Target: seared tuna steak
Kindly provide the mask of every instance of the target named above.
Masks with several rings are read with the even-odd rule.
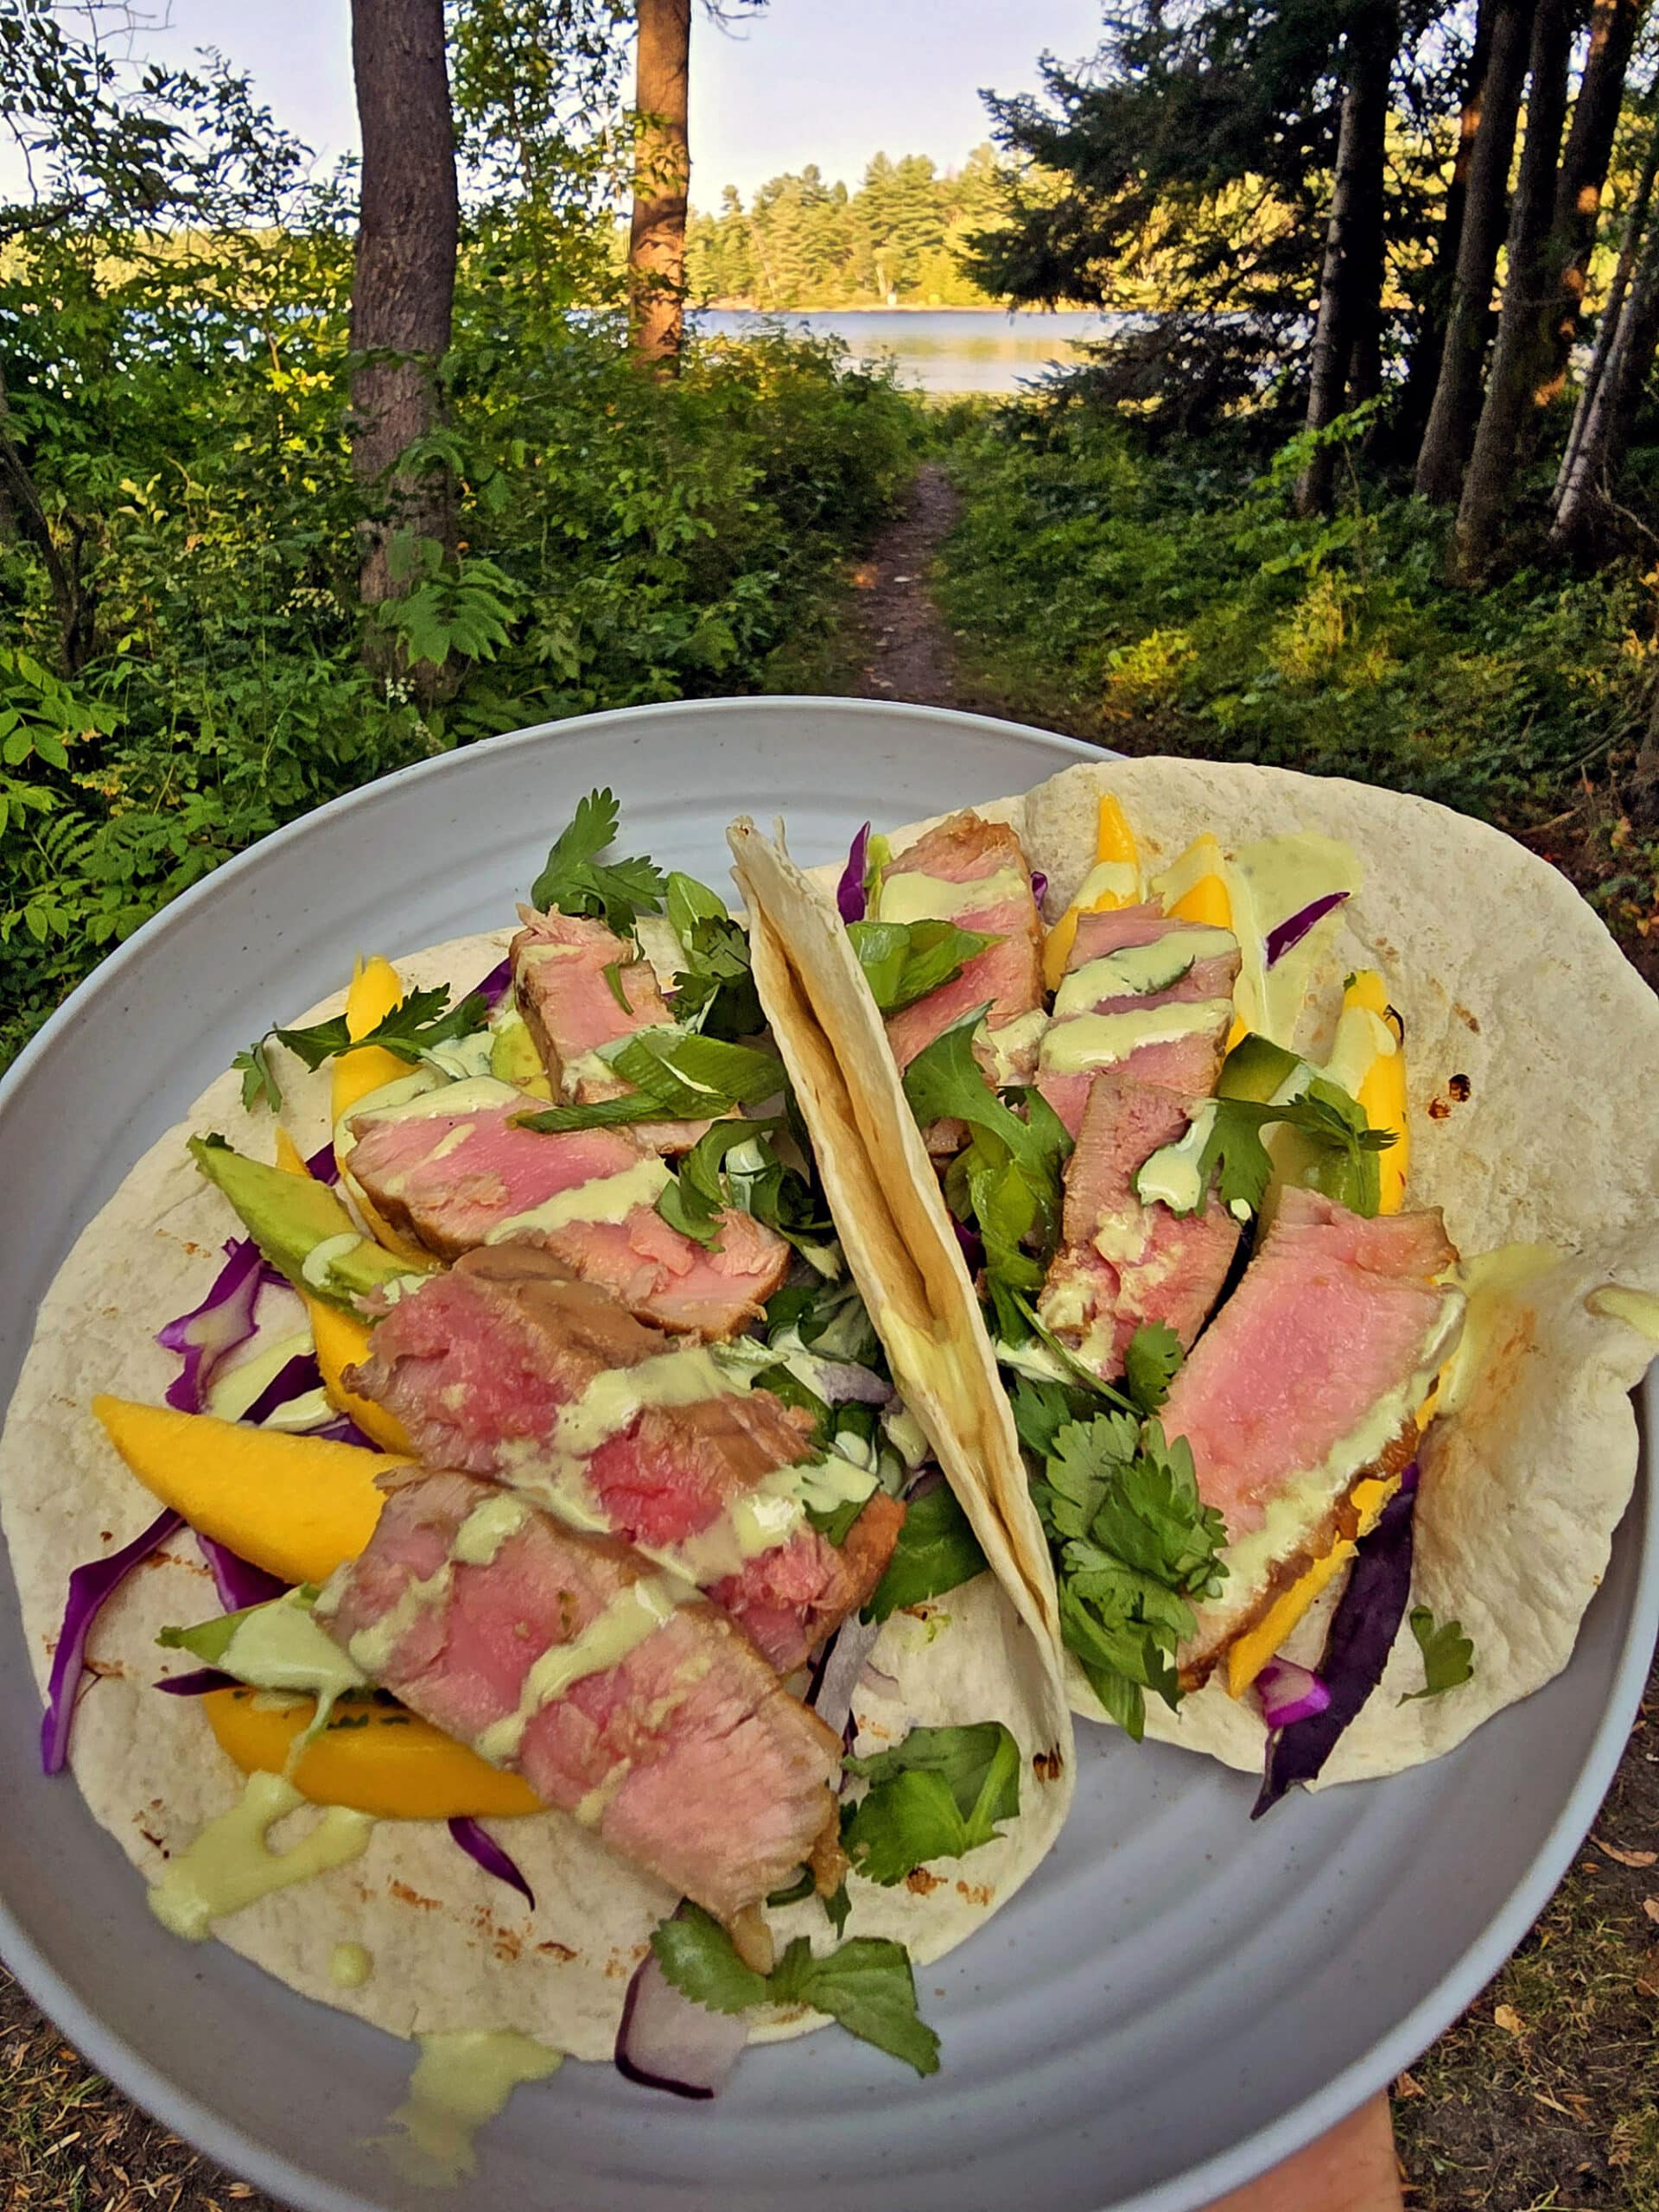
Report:
[[[725,1616],[613,1538],[579,1533],[495,1486],[452,1471],[412,1475],[391,1487],[370,1545],[324,1592],[318,1616],[368,1675],[435,1726],[524,1777],[547,1803],[572,1814],[619,1853],[728,1922],[792,1878],[834,1823],[841,1744],[815,1714],[787,1695],[757,1650]]]
[[[635,1312],[670,1327],[711,1338],[728,1336],[760,1309],[783,1281],[791,1257],[785,1241],[739,1210],[721,1213],[718,1249],[709,1250],[662,1219],[654,1205],[671,1172],[626,1130],[609,1128],[550,1135],[516,1126],[525,1101],[450,1116],[429,1111],[408,1118],[365,1115],[352,1122],[351,1173],[384,1218],[442,1257],[506,1241],[536,1243],[555,1256],[563,1271],[603,1287]]]
[[[1161,1204],[1143,1205],[1134,1189],[1135,1174],[1155,1150],[1182,1140],[1201,1104],[1109,1069],[1094,1075],[1074,1149],[1067,1164],[1061,1243],[1039,1298],[1040,1318],[1106,1381],[1121,1374],[1127,1344],[1142,1323],[1166,1323],[1190,1348],[1219,1294],[1238,1242],[1239,1226],[1210,1193],[1197,1211],[1180,1216]]]
[[[1109,1065],[1146,1083],[1198,1099],[1213,1093],[1233,1016],[1231,995],[1241,960],[1231,933],[1166,917],[1155,904],[1080,915],[1068,965],[1040,1048],[1037,1083],[1072,1135],[1079,1132],[1093,1071]]]
[[[888,1019],[886,1029],[900,1069],[959,1018],[976,1007],[988,1006],[987,1027],[996,1032],[1041,1008],[1041,923],[1031,889],[1029,868],[1017,836],[1010,828],[964,811],[938,825],[887,865],[874,912],[878,918],[912,921],[925,918],[950,919],[962,929],[991,936],[995,941],[964,964],[957,977]],[[1013,1048],[1010,1067],[996,1068],[995,1055],[982,1048],[982,1063],[996,1081],[1028,1079],[1036,1043],[1034,1036]]]
[[[608,1529],[700,1585],[736,1618],[780,1673],[798,1667],[875,1587],[903,1523],[904,1507],[879,1491],[868,1501],[841,1549],[813,1529],[780,1471],[815,1461],[810,1421],[765,1390],[735,1388],[703,1351],[677,1347],[586,1284],[563,1279],[556,1262],[533,1247],[485,1247],[400,1300],[372,1334],[371,1359],[351,1371],[351,1387],[396,1411],[423,1460],[507,1482],[582,1527]]]

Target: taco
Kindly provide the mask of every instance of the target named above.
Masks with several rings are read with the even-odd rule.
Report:
[[[902,1399],[842,1256],[837,1186],[823,1186],[756,998],[746,939],[712,891],[640,861],[607,861],[615,810],[595,793],[555,848],[520,925],[360,968],[349,990],[263,1037],[140,1161],[73,1249],[46,1300],[0,1445],[0,1512],[47,1716],[42,1743],[146,1878],[156,1912],[182,1937],[216,1936],[302,1992],[406,2037],[505,2039],[506,2077],[612,2055],[639,2080],[709,2094],[743,2046],[837,2020],[925,2072],[938,2042],[917,2013],[912,1968],[962,1942],[1032,1872],[1058,1832],[1072,1788],[1070,1723],[1048,1617],[1034,1601],[1000,1516],[940,1475],[929,1408]],[[881,1238],[882,1205],[866,1186],[858,1233]]]
[[[1630,1399],[1658,1339],[1659,1007],[1589,910],[1554,871],[1494,830],[1414,798],[1264,768],[1146,759],[1074,766],[1023,796],[856,842],[848,861],[805,873],[747,822],[731,832],[738,878],[788,977],[772,1007],[786,1057],[803,1023],[841,1071],[859,1141],[933,1289],[932,1337],[970,1344],[979,1389],[950,1449],[1001,1515],[1033,1584],[1051,1570],[1074,1709],[1265,1772],[1260,1812],[1292,1784],[1387,1774],[1443,1751],[1564,1667],[1632,1489],[1638,1444]],[[860,1281],[901,1389],[923,1400],[925,1345],[875,1271]],[[799,1091],[828,1177],[843,1132]]]

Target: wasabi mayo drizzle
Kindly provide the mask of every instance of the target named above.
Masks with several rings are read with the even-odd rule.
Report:
[[[1091,1012],[1102,1001],[1158,993],[1173,986],[1199,960],[1220,957],[1235,950],[1236,941],[1230,931],[1199,925],[1169,932],[1150,944],[1126,946],[1090,961],[1065,976],[1054,1000],[1053,1018],[1058,1020]]]
[[[676,1577],[662,1573],[640,1579],[616,1595],[575,1638],[546,1649],[528,1670],[517,1710],[487,1726],[477,1740],[479,1754],[493,1764],[504,1764],[517,1757],[525,1730],[543,1707],[561,1697],[577,1681],[614,1667],[671,1618],[678,1605],[695,1594],[690,1586]]]
[[[401,2134],[380,2142],[400,2179],[416,2187],[451,2187],[476,2171],[474,2140],[477,2129],[502,2111],[517,2085],[548,2078],[562,2065],[563,2055],[517,2031],[479,2031],[426,2034],[416,2038],[420,2055],[412,2076],[409,2100],[391,2116]]]
[[[206,1940],[215,1921],[245,1908],[266,1896],[349,1862],[364,1853],[375,1823],[372,1815],[341,1807],[328,1807],[306,1835],[280,1854],[269,1848],[270,1829],[307,1802],[291,1782],[281,1776],[257,1771],[248,1776],[238,1803],[207,1823],[187,1849],[172,1860],[149,1894],[149,1910],[170,1932],[189,1942]]]
[[[1357,893],[1363,883],[1363,869],[1352,850],[1343,842],[1308,832],[1266,838],[1243,847],[1224,865],[1242,968],[1234,993],[1238,1016],[1243,1026],[1290,1049],[1314,968],[1339,926],[1342,908],[1332,909],[1268,969],[1266,941],[1271,931],[1321,897],[1335,892]]]
[[[987,911],[1029,895],[1029,878],[1017,868],[1007,867],[979,879],[958,882],[913,871],[886,872],[873,903],[872,918],[892,923],[908,924],[926,919],[954,920],[965,913]]]
[[[330,1980],[340,1988],[353,1989],[363,1986],[372,1976],[373,1961],[371,1953],[361,1944],[347,1942],[336,1944],[331,1951],[329,1963]]]
[[[1039,1065],[1056,1073],[1077,1073],[1122,1061],[1142,1046],[1171,1042],[1212,1030],[1232,1015],[1232,1001],[1203,1000],[1156,1007],[1139,1007],[1112,1014],[1082,1014],[1052,1024],[1044,1036],[1039,1054]]]
[[[673,1178],[662,1157],[650,1154],[629,1168],[611,1176],[599,1177],[554,1195],[535,1207],[502,1219],[490,1229],[484,1242],[491,1245],[524,1236],[551,1231],[573,1223],[622,1223],[640,1205],[651,1206]]]
[[[1659,1295],[1636,1287],[1609,1284],[1592,1292],[1585,1300],[1587,1310],[1598,1316],[1616,1319],[1649,1339],[1659,1343]]]
[[[1109,895],[1118,905],[1139,903],[1141,890],[1137,866],[1128,861],[1097,861],[1087,874],[1071,902],[1072,909],[1082,912],[1093,911],[1096,901]]]
[[[326,1727],[335,1703],[345,1692],[368,1687],[365,1675],[314,1619],[313,1600],[299,1589],[251,1610],[238,1623],[214,1663],[222,1671],[260,1691],[308,1695],[317,1700],[316,1717],[296,1741],[287,1764],[290,1775],[307,1745]]]

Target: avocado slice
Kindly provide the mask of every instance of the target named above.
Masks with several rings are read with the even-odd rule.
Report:
[[[1299,1056],[1257,1033],[1247,1033],[1226,1056],[1216,1088],[1220,1097],[1267,1103],[1302,1063]]]
[[[415,1262],[388,1252],[360,1235],[341,1200],[327,1184],[246,1158],[216,1134],[190,1139],[188,1147],[200,1171],[224,1193],[264,1258],[299,1289],[352,1312],[353,1296],[367,1294],[392,1280],[439,1266],[438,1262]],[[304,1265],[319,1245],[347,1237],[356,1240],[331,1255],[320,1281],[306,1277]]]
[[[538,1080],[545,1082],[545,1070],[528,1026],[516,1010],[503,1017],[493,1027],[489,1058],[489,1073],[494,1077],[525,1090]]]

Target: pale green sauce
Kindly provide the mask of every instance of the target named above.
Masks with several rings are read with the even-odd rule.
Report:
[[[1659,1343],[1659,1296],[1637,1288],[1610,1284],[1590,1294],[1585,1302],[1591,1313],[1618,1319],[1651,1340]]]
[[[1467,1299],[1466,1313],[1462,1335],[1441,1376],[1436,1411],[1444,1417],[1465,1405],[1488,1357],[1495,1336],[1510,1320],[1526,1288],[1559,1262],[1560,1255],[1550,1245],[1516,1243],[1460,1262],[1455,1275]]]
[[[308,1834],[280,1855],[268,1847],[269,1830],[306,1802],[290,1782],[276,1775],[257,1772],[247,1777],[238,1804],[208,1822],[148,1893],[150,1910],[169,1931],[188,1941],[203,1941],[216,1922],[275,1892],[353,1860],[366,1848],[375,1821],[366,1814],[339,1807],[327,1808]]]
[[[1139,903],[1141,886],[1137,869],[1133,863],[1122,861],[1097,861],[1084,878],[1071,904],[1080,911],[1091,911],[1098,899],[1109,896],[1121,904]]]
[[[1143,1046],[1166,1043],[1216,1029],[1231,1018],[1230,1001],[1195,1001],[1138,1008],[1109,1015],[1087,1014],[1052,1024],[1045,1034],[1039,1055],[1041,1066],[1055,1072],[1080,1072],[1124,1060]]]
[[[492,1497],[474,1509],[462,1522],[449,1549],[452,1561],[483,1567],[493,1563],[505,1544],[524,1526],[530,1517],[530,1510],[522,1500],[506,1492]]]
[[[908,924],[927,919],[954,920],[963,914],[989,910],[1029,896],[1029,877],[1012,865],[977,880],[957,882],[914,871],[889,872],[882,878],[872,917],[886,922]]]
[[[1198,1113],[1183,1138],[1154,1152],[1135,1175],[1135,1192],[1144,1205],[1160,1202],[1179,1216],[1193,1214],[1204,1202],[1205,1189],[1199,1169],[1200,1158],[1217,1118],[1216,1103],[1212,1100]]]
[[[1154,994],[1170,988],[1198,962],[1233,953],[1236,941],[1230,931],[1198,925],[1166,934],[1152,944],[1126,946],[1087,963],[1065,976],[1055,997],[1053,1013],[1056,1020],[1090,1012],[1104,1000]]]
[[[1338,1020],[1332,1050],[1322,1073],[1355,1099],[1376,1060],[1391,1057],[1400,1049],[1397,1038],[1388,1021],[1368,1007],[1345,1007]]]
[[[448,1560],[430,1576],[407,1581],[396,1601],[378,1620],[355,1632],[349,1641],[350,1658],[372,1678],[384,1673],[402,1638],[424,1611],[445,1602],[453,1582],[454,1563]]]
[[[993,1029],[985,1020],[977,1025],[974,1036],[975,1046],[984,1049],[993,1062],[993,1082],[1000,1088],[1017,1079],[1021,1058],[1038,1044],[1048,1027],[1050,1016],[1039,1007]]]
[[[621,1173],[597,1179],[555,1194],[538,1205],[497,1222],[486,1235],[486,1243],[492,1245],[521,1236],[552,1231],[575,1222],[620,1224],[641,1205],[652,1205],[673,1178],[662,1158],[652,1154]]]
[[[334,1144],[338,1160],[343,1164],[355,1147],[357,1140],[350,1124],[359,1116],[385,1112],[440,1087],[448,1087],[444,1074],[428,1064],[370,1092],[354,1103],[334,1127]]]
[[[423,1055],[423,1061],[454,1081],[468,1080],[493,1073],[492,1033],[486,1027],[462,1038],[435,1046]]]
[[[1358,892],[1363,874],[1352,849],[1339,841],[1308,833],[1269,837],[1243,847],[1224,868],[1243,962],[1234,998],[1243,1026],[1290,1048],[1314,969],[1340,927],[1343,907],[1333,909],[1269,969],[1266,967],[1266,939],[1273,929],[1322,896],[1338,891]]]
[[[326,1726],[334,1703],[346,1691],[366,1687],[366,1676],[314,1618],[312,1605],[296,1590],[252,1610],[238,1624],[216,1663],[221,1670],[262,1691],[292,1693],[317,1699],[316,1718],[302,1738],[297,1738],[289,1763],[292,1768],[305,1744]]]
[[[400,2179],[416,2187],[451,2187],[476,2171],[474,2139],[479,2127],[502,2112],[516,2086],[548,2078],[563,2063],[563,2055],[517,2031],[479,2031],[421,2035],[416,2038],[420,2055],[412,2076],[409,2100],[391,2117],[403,2134],[382,2144]]]
[[[556,1464],[583,1463],[600,1445],[623,1430],[645,1408],[682,1406],[743,1389],[746,1386],[723,1370],[706,1346],[690,1345],[661,1354],[628,1368],[608,1370],[595,1377],[582,1395],[561,1413],[552,1447]],[[531,1446],[539,1456],[546,1447]]]
[[[438,1081],[393,1101],[387,1095],[399,1086],[389,1085],[352,1109],[347,1118],[353,1122],[365,1118],[395,1122],[469,1114],[509,1104],[522,1105],[522,1096],[514,1086],[483,1072],[451,1082]]]
[[[329,1979],[338,1986],[344,1989],[355,1989],[363,1986],[372,1976],[373,1964],[372,1954],[362,1945],[353,1942],[335,1944],[331,1952],[329,1962]]]
[[[365,1241],[353,1230],[321,1240],[311,1249],[301,1264],[303,1281],[314,1288],[323,1289],[327,1286],[334,1262],[359,1247]]]
[[[527,1726],[544,1707],[561,1697],[575,1681],[613,1667],[671,1618],[677,1607],[693,1593],[690,1586],[677,1577],[664,1573],[643,1578],[618,1593],[575,1638],[546,1649],[528,1670],[517,1710],[490,1725],[478,1739],[477,1749],[486,1760],[500,1764],[516,1757]]]
[[[267,1347],[216,1376],[206,1396],[205,1410],[214,1417],[230,1421],[239,1421],[290,1359],[310,1353],[315,1348],[311,1331],[307,1327],[283,1336]]]

